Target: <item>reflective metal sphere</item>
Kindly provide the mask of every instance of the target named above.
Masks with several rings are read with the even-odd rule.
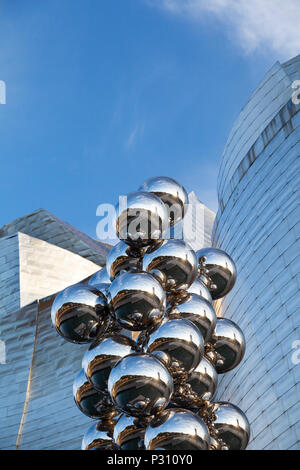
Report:
[[[134,331],[138,331],[158,325],[161,321],[163,317],[166,304],[166,295],[160,283],[150,274],[143,272],[125,273],[119,275],[112,283],[109,289],[109,303],[112,314],[117,322],[124,328]]]
[[[213,346],[214,349],[217,354],[217,358],[216,369],[218,373],[225,373],[235,368],[243,359],[245,351],[245,338],[243,332],[235,323],[228,319],[224,318],[218,318],[217,320],[215,329],[212,336]]]
[[[160,198],[165,205],[168,212],[170,225],[173,225],[183,219],[188,201],[188,196],[186,191],[183,186],[173,179],[168,177],[153,177],[144,182],[139,189],[143,191],[151,192]]]
[[[95,273],[90,279],[88,283],[88,285],[97,287],[100,285],[107,284],[107,285],[111,284],[111,281],[109,276],[105,267]]]
[[[195,281],[197,274],[197,261],[195,253],[188,244],[181,240],[173,239],[168,240],[163,240],[155,244],[147,249],[144,255],[143,262],[143,269],[148,272],[155,270],[161,271],[166,276],[166,289],[169,291],[176,291],[180,289],[186,289]]]
[[[107,300],[102,293],[94,287],[82,284],[76,284],[65,289],[57,295],[52,305],[51,312],[51,316],[52,322],[59,334],[67,340],[76,343],[85,343],[93,341],[97,335],[102,333],[106,327],[108,316]]]
[[[210,438],[208,430],[202,419],[190,411],[178,408],[165,410],[149,423],[146,429],[144,441],[147,450],[208,450],[210,443]]]
[[[204,248],[197,251],[196,254],[199,266],[200,278],[208,287],[212,296],[213,300],[218,299],[226,295],[234,286],[236,279],[236,270],[235,263],[229,255],[220,249],[212,248]]]
[[[168,215],[165,207],[162,201],[156,196],[148,192],[133,192],[127,195],[127,200],[122,208],[122,203],[117,205],[116,211],[117,215],[116,226],[117,237],[130,245],[139,246],[146,246],[162,238],[165,231],[168,225]]]
[[[106,263],[106,267],[109,277],[113,279],[122,271],[133,271],[141,268],[141,263],[140,258],[141,254],[141,250],[136,250],[132,247],[122,241],[120,241],[109,251]]]
[[[189,387],[190,393],[185,396],[180,397],[176,396],[175,402],[181,406],[190,408],[194,406],[196,407],[199,406],[201,400],[212,400],[215,394],[217,386],[218,380],[218,376],[216,371],[212,364],[204,357],[203,357],[196,369],[189,374],[186,379],[186,383]]]
[[[236,406],[228,402],[217,402],[213,404],[213,411],[215,419],[213,421],[212,426],[217,436],[218,440],[222,440],[228,450],[244,450],[247,446],[250,436],[250,426],[246,415]]]
[[[195,280],[186,290],[187,293],[200,295],[202,297],[210,303],[212,303],[212,298],[210,293],[208,289],[199,279],[195,279]]]
[[[206,300],[198,295],[194,294],[188,294],[182,301],[178,302],[175,306],[168,309],[167,314],[168,318],[172,319],[179,318],[189,320],[198,328],[202,335],[205,342],[209,341],[216,324],[217,319],[216,314],[212,305]]]
[[[188,373],[195,369],[202,358],[204,351],[204,341],[202,335],[198,329],[194,324],[187,320],[179,319],[165,321],[157,330],[156,330],[150,335],[147,347],[147,352],[152,353],[156,351],[162,351],[170,357],[172,363],[170,368],[175,374]]]
[[[108,382],[108,388],[113,401],[117,407],[126,413],[135,416],[148,416],[153,415],[162,410],[167,406],[173,391],[173,383],[171,375],[161,362],[151,355],[142,353],[136,353],[125,357],[119,361],[111,371]]]
[[[113,428],[110,424],[106,424],[106,423],[102,421],[98,421],[92,424],[85,434],[82,441],[81,450],[114,450],[115,446],[112,438],[112,434]]]
[[[82,366],[88,379],[95,389],[103,393],[107,392],[107,384],[109,375],[116,362],[123,357],[135,351],[136,347],[134,341],[127,337],[119,334],[111,334],[103,337],[93,343],[86,352],[83,357]]]
[[[117,415],[119,412],[109,405],[103,395],[103,394],[96,391],[87,379],[83,369],[77,374],[73,386],[73,396],[76,404],[80,410],[80,411],[91,418],[110,418]]]
[[[115,442],[120,450],[143,450],[143,440],[145,432],[145,424],[138,419],[140,418],[129,416],[124,415],[126,414],[122,414],[117,423],[115,427],[113,436]]]

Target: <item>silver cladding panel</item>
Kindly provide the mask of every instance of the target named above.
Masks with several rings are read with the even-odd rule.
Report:
[[[222,167],[219,197],[221,203],[215,224],[213,238],[214,246],[222,248],[230,254],[236,263],[238,274],[236,285],[225,298],[215,302],[217,314],[232,319],[242,328],[246,338],[246,355],[241,364],[234,370],[220,377],[216,399],[231,401],[245,412],[251,424],[251,438],[248,449],[299,449],[300,427],[300,388],[299,384],[300,364],[293,363],[293,342],[300,339],[299,317],[300,303],[299,295],[300,279],[300,218],[299,199],[300,177],[300,105],[296,106],[284,95],[285,103],[274,116],[271,112],[275,102],[264,100],[261,106],[269,106],[272,118],[252,146],[249,159],[249,152],[239,158],[231,179],[222,187]],[[300,76],[300,59],[289,61],[291,67],[297,63]],[[238,134],[236,145],[240,145]],[[223,161],[223,168],[228,164]]]

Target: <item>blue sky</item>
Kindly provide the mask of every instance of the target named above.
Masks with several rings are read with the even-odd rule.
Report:
[[[179,180],[189,191],[193,189],[201,200],[213,209],[217,208],[216,181],[222,150],[231,127],[240,110],[264,75],[277,59],[285,61],[300,51],[297,36],[290,23],[288,42],[286,29],[273,31],[280,18],[294,18],[299,2],[290,0],[284,3],[292,8],[270,13],[253,0],[261,10],[250,14],[244,1],[245,9],[236,11],[232,0],[212,0],[209,8],[200,0],[131,0],[0,0],[0,80],[5,81],[7,90],[6,105],[0,105],[0,201],[0,226],[16,218],[43,207],[94,237],[97,223],[96,208],[102,202],[116,203],[119,195],[135,190],[146,178],[157,175],[167,175]],[[266,14],[266,25],[262,36],[260,21]]]

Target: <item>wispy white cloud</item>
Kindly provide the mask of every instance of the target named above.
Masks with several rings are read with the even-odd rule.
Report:
[[[286,58],[300,53],[300,0],[147,0],[149,4],[156,6],[165,10],[172,14],[180,15],[196,21],[202,22],[206,20],[208,16],[219,22],[225,29],[231,39],[238,43],[245,53],[249,53],[258,50],[270,51],[275,52],[278,56]]]
[[[127,148],[131,148],[135,146],[136,142],[138,137],[143,135],[144,129],[144,124],[142,123],[137,123],[133,129],[131,131],[126,141],[126,146]]]

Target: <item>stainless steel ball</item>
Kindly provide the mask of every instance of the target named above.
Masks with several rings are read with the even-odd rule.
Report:
[[[218,318],[216,324],[212,337],[213,348],[217,354],[217,361],[215,366],[217,371],[219,374],[227,372],[235,368],[243,359],[245,352],[245,337],[240,327],[230,320],[225,318]]]
[[[111,425],[106,423],[102,421],[97,421],[89,427],[83,438],[81,448],[83,450],[115,450],[115,445],[112,436],[113,429]]]
[[[217,439],[223,441],[222,444],[229,450],[243,450],[247,447],[250,437],[250,426],[246,415],[236,406],[228,402],[215,402],[213,406],[214,419],[212,423],[213,430],[216,432]]]
[[[208,289],[199,279],[195,279],[195,280],[186,290],[187,293],[192,294],[200,295],[202,297],[210,303],[212,303],[212,298],[210,293]]]
[[[132,247],[122,241],[120,241],[110,250],[107,257],[106,266],[107,272],[109,276],[112,280],[122,271],[134,271],[138,269],[141,269],[142,265],[140,258],[142,254],[141,250],[136,250]]]
[[[194,294],[189,294],[179,302],[173,307],[169,308],[166,313],[169,319],[184,319],[189,320],[198,328],[202,335],[205,343],[206,342],[210,341],[212,333],[215,327],[217,319],[215,311],[212,305],[206,300],[202,297],[198,295]]]
[[[94,287],[83,284],[76,284],[65,289],[57,295],[52,305],[51,312],[52,323],[55,327],[58,333],[65,339],[71,342],[78,343],[85,343],[93,341],[97,335],[103,333],[106,327],[108,318],[108,312],[107,301],[104,295]]]
[[[105,267],[103,267],[103,268],[95,273],[90,279],[88,283],[88,285],[96,287],[104,285],[104,284],[109,285],[111,284],[111,281],[107,271]]]
[[[112,334],[110,335],[106,335],[95,341],[84,354],[82,365],[87,378],[95,389],[100,392],[106,393],[109,374],[117,361],[123,357],[136,351],[136,346],[134,341],[127,337],[119,334]]]
[[[94,388],[87,379],[83,369],[77,374],[73,386],[73,394],[74,400],[80,411],[91,418],[111,418],[115,416],[119,413],[114,407],[109,405],[103,394],[98,392]]]
[[[188,375],[186,379],[186,383],[189,387],[189,394],[186,396],[176,397],[176,403],[184,407],[190,408],[199,406],[201,400],[212,400],[215,394],[217,386],[218,380],[218,376],[216,371],[212,364],[204,357],[203,357],[198,366]]]
[[[196,254],[198,262],[200,274],[200,278],[209,288],[213,300],[218,299],[226,295],[234,286],[236,279],[236,267],[234,262],[230,256],[225,252],[216,248],[204,248],[197,251]]]
[[[154,415],[164,409],[169,402],[173,391],[173,383],[171,375],[163,364],[156,358],[148,354],[140,353],[136,353],[125,357],[120,360],[111,371],[108,382],[108,388],[112,399],[116,407],[128,414],[141,417]]]
[[[164,290],[161,285],[151,274],[143,272],[126,272],[119,275],[112,283],[109,289],[109,303],[112,315],[115,319],[123,328],[134,331],[139,331],[159,325],[164,315],[166,303],[166,296]]]
[[[186,289],[195,281],[197,274],[197,261],[195,253],[189,245],[182,240],[172,239],[168,240],[163,240],[155,244],[147,249],[144,255],[143,262],[143,270],[149,272],[153,270],[161,271],[166,276],[166,289],[169,291],[177,291],[182,289]]]
[[[184,409],[176,408],[165,410],[150,422],[146,429],[144,441],[147,450],[208,450],[210,443],[210,438],[208,430],[203,420],[193,413]]]
[[[194,324],[187,320],[181,319],[174,319],[165,322],[156,330],[150,335],[147,346],[147,352],[152,353],[156,351],[161,351],[167,354],[171,360],[170,370],[175,374],[189,373],[196,368],[203,356],[204,350],[204,342],[203,337],[199,330]]]
[[[183,219],[187,207],[188,201],[188,196],[186,191],[183,186],[173,179],[168,177],[164,177],[160,176],[151,178],[144,182],[139,189],[143,191],[151,192],[160,198],[165,205],[168,212],[170,225],[173,225]]]
[[[113,435],[114,441],[120,450],[143,450],[143,441],[146,427],[145,423],[138,418],[137,417],[129,416],[122,414],[119,419],[115,426]]]
[[[168,214],[162,201],[156,196],[148,192],[139,191],[128,194],[125,201],[120,202],[117,206],[116,211],[117,215],[116,224],[116,230],[118,238],[128,244],[139,247],[148,245],[162,238],[164,233],[168,226]]]

